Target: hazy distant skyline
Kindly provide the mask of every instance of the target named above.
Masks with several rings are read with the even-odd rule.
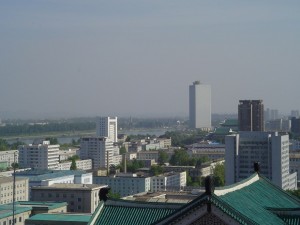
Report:
[[[0,76],[1,80],[0,97],[0,112],[14,112],[23,111],[49,115],[56,113],[84,116],[105,115],[128,116],[144,115],[163,116],[188,115],[188,87],[195,79],[212,86],[212,113],[237,113],[238,101],[242,99],[262,99],[266,108],[278,109],[282,113],[289,114],[291,109],[300,109],[299,99],[300,69],[300,1],[255,1],[221,0],[217,1],[141,0],[104,1],[98,0],[28,0],[24,1],[6,0],[0,2]]]

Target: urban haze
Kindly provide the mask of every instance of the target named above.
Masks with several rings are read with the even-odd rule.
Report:
[[[290,110],[299,108],[300,52],[300,1],[192,1],[180,1],[176,0],[154,1],[139,0],[105,1],[54,0],[44,1],[33,0],[21,1],[10,0],[0,2],[0,76],[1,80],[0,97],[0,118],[15,115],[22,116],[83,116],[106,115],[129,116],[175,116],[188,115],[188,88],[195,79],[212,86],[212,113],[236,113],[239,99],[262,99],[266,108],[278,109],[282,113],[290,114]]]

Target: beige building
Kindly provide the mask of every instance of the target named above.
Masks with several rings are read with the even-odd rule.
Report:
[[[108,185],[84,184],[54,184],[50,186],[37,186],[31,188],[31,197],[33,201],[54,201],[59,202],[63,201],[68,203],[67,212],[93,213],[98,205],[99,201],[99,193],[100,189]]]
[[[6,162],[8,167],[10,167],[14,161],[15,159],[15,162],[18,162],[18,157],[19,153],[18,150],[11,150],[9,151],[0,151],[0,162]]]
[[[12,203],[13,201],[13,177],[0,177],[0,204],[5,204]],[[28,201],[29,197],[29,183],[27,178],[21,178],[17,177],[15,181],[15,200],[18,201]]]

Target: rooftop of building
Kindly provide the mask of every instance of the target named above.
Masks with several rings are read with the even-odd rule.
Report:
[[[0,184],[13,182],[14,178],[12,176],[10,177],[1,177],[0,175]],[[16,177],[16,181],[21,181],[28,180],[28,178]]]
[[[49,214],[45,213],[41,213],[43,214],[38,214],[31,217],[26,220],[31,221],[36,221],[34,222],[43,221],[54,221],[74,223],[82,222],[86,224],[88,223],[91,218],[92,214],[84,214],[66,213],[58,213],[60,214],[54,213]]]
[[[17,201],[19,202],[15,202],[16,207],[17,206],[21,206],[35,208],[46,208],[50,210],[50,209],[54,209],[59,208],[65,206],[67,206],[67,202],[58,202],[40,201]],[[12,203],[9,204],[12,205]]]
[[[35,186],[30,189],[34,190],[32,189],[47,190],[74,190],[78,191],[83,190],[91,190],[100,189],[104,187],[107,187],[107,185],[103,184],[104,185],[98,184],[79,184],[61,183],[56,183],[58,184],[53,184],[49,186]]]
[[[13,205],[11,204],[3,204],[5,205],[0,205],[0,219],[12,216],[13,214]],[[32,207],[16,206],[15,207],[15,214],[18,214],[30,211],[32,210]]]
[[[268,179],[256,173],[251,176],[251,177],[233,185],[216,189],[211,194],[207,191],[186,204],[170,204],[169,206],[164,202],[146,202],[119,200],[109,200],[99,206],[89,224],[90,225],[131,224],[169,224],[176,220],[182,220],[192,212],[202,207],[203,210],[208,212],[208,204],[211,204],[229,218],[240,224],[253,224],[257,225],[272,224],[300,224],[300,201],[272,183]],[[113,217],[109,215],[117,215]]]
[[[36,181],[52,179],[65,176],[78,175],[76,176],[86,174],[87,174],[87,172],[82,170],[41,170],[31,169],[33,170],[28,170],[16,173],[16,177],[28,177],[29,179],[29,181]]]

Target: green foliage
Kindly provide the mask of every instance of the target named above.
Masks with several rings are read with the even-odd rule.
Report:
[[[77,170],[76,160],[73,158],[72,161],[70,168],[70,170]]]
[[[119,193],[113,193],[110,189],[108,193],[108,198],[115,199],[120,199],[121,197]]]
[[[10,149],[15,150],[16,148],[17,150],[20,145],[26,145],[26,143],[20,141],[16,141],[18,142],[15,142],[10,145]]]
[[[175,150],[175,151],[170,160],[171,161],[169,161],[171,165],[178,166],[185,166],[190,164],[190,158],[186,151],[187,150],[181,149],[177,149],[179,150]]]
[[[214,183],[216,187],[223,186],[225,185],[225,167],[224,163],[221,163],[216,165],[213,172],[214,176]]]
[[[50,141],[50,144],[53,145],[57,145],[58,143],[58,139],[54,137],[46,137],[45,140]]]
[[[70,161],[76,160],[75,161],[80,159],[81,158],[77,155],[73,155],[73,156],[68,158],[69,162]]]
[[[12,163],[11,166],[13,168],[17,168],[15,169],[19,168],[19,164],[17,163]]]
[[[121,155],[126,153],[127,152],[125,147],[123,145],[120,149],[120,153]]]
[[[166,134],[161,136],[161,137],[170,138],[172,139],[172,146],[184,147],[186,145],[192,144],[197,142],[203,140],[207,134],[207,132],[202,131],[198,130],[195,130],[191,131],[168,131],[164,133]]]
[[[144,167],[144,163],[141,161],[134,159],[133,160],[128,162],[127,160],[127,172],[130,172],[134,173],[138,170],[136,169],[142,168]]]
[[[162,167],[158,165],[152,165],[150,171],[150,173],[154,176],[156,176],[163,173],[164,171],[163,167]]]
[[[4,151],[9,149],[9,145],[6,140],[2,139],[0,139],[0,151]]]
[[[59,132],[80,131],[94,130],[95,128],[95,122],[93,121],[70,121],[68,122],[51,122],[47,124],[33,124],[35,125],[23,124],[19,125],[7,124],[6,126],[0,127],[0,136],[4,137],[5,136],[13,136],[30,135],[34,135],[38,134],[39,135],[43,133]]]
[[[159,152],[158,158],[158,162],[161,166],[162,165],[168,162],[169,155],[168,157],[168,155],[165,151],[161,150]]]

